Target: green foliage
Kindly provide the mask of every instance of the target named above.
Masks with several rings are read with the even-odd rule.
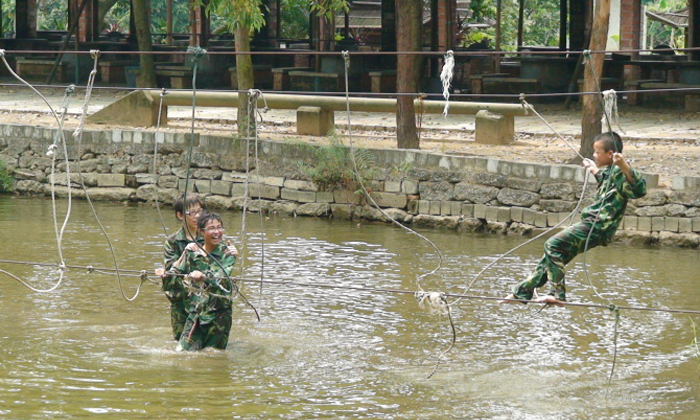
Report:
[[[37,0],[38,14],[38,30],[57,30],[62,31],[68,29],[68,17],[67,2],[65,1],[51,0]]]
[[[4,33],[0,35],[3,36],[7,33],[14,32],[15,12],[15,0],[6,0],[1,2],[2,12],[2,29]]]
[[[349,11],[348,1],[344,0],[316,0],[311,3],[311,10],[319,16],[326,18],[328,20],[333,19],[336,14],[341,12],[345,12]]]
[[[669,26],[656,21],[649,20],[647,30],[648,48],[653,48],[658,45],[668,45],[675,48],[685,48],[685,38],[683,29],[675,29]],[[650,11],[657,12],[668,12],[677,11],[688,6],[687,0],[657,0],[653,1],[647,0],[643,0],[643,4],[647,6]]]
[[[4,161],[0,159],[0,192],[7,192],[12,191],[14,182],[14,178],[10,174],[6,166]]]
[[[292,39],[306,39],[309,35],[309,21],[311,5],[311,0],[281,0],[280,5],[280,17],[281,21],[280,30],[280,37]]]
[[[260,30],[265,24],[261,0],[213,0],[206,5],[206,11],[209,15],[214,17],[215,22],[224,26],[228,29],[228,32],[232,34],[236,28],[247,28],[252,32]],[[197,0],[198,4],[202,5],[202,0]]]
[[[374,178],[378,172],[375,165],[376,161],[374,156],[368,149],[354,149],[354,158],[357,165],[357,174],[352,162],[350,149],[342,144],[336,137],[331,136],[329,146],[314,147],[306,144],[301,145],[313,156],[313,164],[299,163],[299,170],[323,190],[330,191],[337,189],[344,189],[356,192],[359,188],[359,182]]]

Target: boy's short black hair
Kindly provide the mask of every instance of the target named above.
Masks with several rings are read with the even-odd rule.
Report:
[[[176,214],[178,213],[185,214],[186,210],[196,205],[198,205],[203,208],[203,204],[198,194],[193,193],[189,193],[185,198],[184,194],[176,199],[173,203],[173,208]]]
[[[622,140],[619,134],[611,131],[599,134],[594,138],[594,142],[601,142],[603,148],[606,152],[611,151],[618,153],[622,153],[623,147]]]
[[[220,222],[223,227],[223,222],[221,218],[218,213],[206,211],[205,211],[199,216],[198,223],[198,229],[202,230],[203,229],[205,228],[207,223],[213,220]]]

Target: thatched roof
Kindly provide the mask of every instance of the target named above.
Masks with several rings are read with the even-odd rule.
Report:
[[[660,22],[663,24],[677,28],[684,28],[688,27],[689,15],[688,8],[684,8],[678,11],[668,12],[658,12],[646,11],[646,15],[648,19]]]

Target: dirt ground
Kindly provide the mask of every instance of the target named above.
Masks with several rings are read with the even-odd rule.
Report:
[[[577,156],[573,149],[579,149],[580,121],[581,117],[579,109],[563,110],[561,103],[535,107],[541,115],[566,139],[570,146],[553,133],[547,125],[536,117],[516,118],[516,142],[506,146],[488,146],[474,143],[474,116],[460,116],[424,115],[421,124],[421,149],[448,154],[483,156],[522,162],[546,163],[567,163]],[[620,125],[625,132],[625,155],[636,169],[661,175],[661,184],[669,185],[673,175],[700,176],[700,115],[671,109],[628,108],[620,107]],[[24,90],[3,88],[0,92],[0,121],[7,124],[28,124],[55,127],[57,122],[49,115],[47,106]],[[390,114],[374,114],[353,112],[350,117],[352,141],[356,147],[395,148],[395,117]],[[317,144],[329,143],[329,139],[297,136],[295,132],[295,111],[273,111],[263,115],[259,133],[261,139],[305,141]],[[235,110],[228,108],[203,108],[198,110],[195,127],[198,132],[228,135],[235,132]],[[189,132],[191,109],[173,108],[170,112],[171,122],[160,130]],[[89,113],[94,112],[126,93],[105,90],[93,92]],[[73,104],[66,119],[66,127],[77,127],[82,103]],[[61,93],[54,90],[47,93],[56,110],[60,108]],[[347,127],[347,114],[338,112],[335,117],[336,127]],[[348,144],[347,131],[340,129],[337,136]],[[87,128],[106,129],[105,125],[93,127]]]

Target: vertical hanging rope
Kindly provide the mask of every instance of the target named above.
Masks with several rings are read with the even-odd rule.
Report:
[[[444,57],[444,61],[442,70],[440,75],[440,79],[442,83],[443,91],[443,96],[446,100],[443,112],[444,117],[447,117],[449,110],[449,104],[450,90],[453,77],[454,69],[455,65],[454,54],[452,50],[448,50]]]
[[[154,142],[153,165],[152,173],[153,173],[157,180],[158,178],[157,168],[158,148],[158,133],[160,133],[162,114],[163,106],[163,102],[164,98],[167,93],[165,88],[162,88],[159,97],[159,104],[157,118],[157,123],[156,130],[154,136]],[[157,188],[154,188],[154,199],[159,217],[164,233],[166,240],[168,237],[168,233],[161,210],[158,198],[158,193]]]
[[[602,92],[601,94],[603,103],[603,114],[601,120],[603,126],[611,127],[614,123],[623,134],[626,134],[622,128],[619,122],[619,118],[617,100],[617,95],[615,90],[611,89]]]

